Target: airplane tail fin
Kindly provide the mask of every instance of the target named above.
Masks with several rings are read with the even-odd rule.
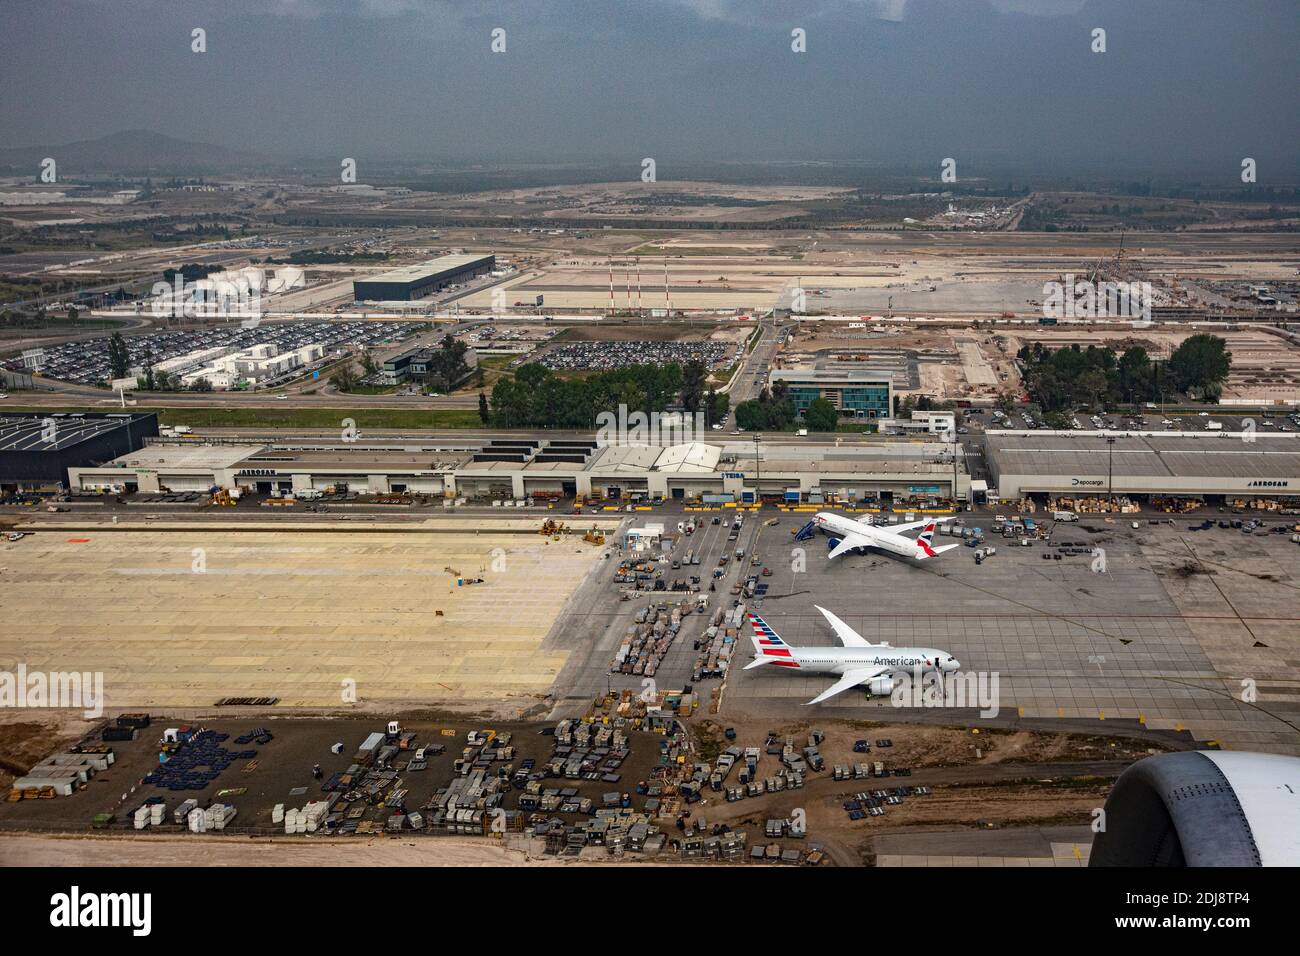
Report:
[[[956,544],[938,547],[933,547],[933,540],[937,522],[930,521],[915,541],[916,552],[915,557],[919,560],[931,558],[957,547]]]
[[[789,667],[798,667],[798,663],[794,659],[791,649],[761,617],[752,613],[748,615],[753,630],[752,639],[756,657],[745,669],[760,666],[767,663]]]
[[[927,558],[932,558],[960,546],[956,544],[943,546],[936,548],[921,544],[918,540],[916,556],[916,560],[923,560]]]

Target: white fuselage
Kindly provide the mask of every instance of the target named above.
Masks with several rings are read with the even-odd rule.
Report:
[[[917,556],[917,546],[914,539],[832,512],[819,512],[813,517],[814,525],[834,537],[842,539],[850,535],[866,538],[865,547],[872,547],[895,555],[912,558]]]
[[[950,666],[945,662],[953,660],[950,655],[936,648],[910,647],[897,648],[883,645],[871,645],[866,647],[790,647],[791,658],[799,664],[798,670],[810,673],[827,673],[842,674],[853,669],[888,667],[893,671],[927,674],[934,672],[937,668],[943,671],[956,670],[956,661]]]

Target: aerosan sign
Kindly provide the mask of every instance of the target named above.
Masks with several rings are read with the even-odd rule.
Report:
[[[1253,480],[1247,483],[1247,487],[1256,488],[1282,488],[1289,487],[1289,480]]]

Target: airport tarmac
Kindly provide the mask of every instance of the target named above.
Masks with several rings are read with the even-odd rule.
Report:
[[[1128,521],[1088,518],[1079,524],[1058,526],[1052,538],[1023,548],[994,535],[997,554],[978,566],[965,546],[918,566],[874,554],[827,562],[825,537],[795,544],[790,533],[810,516],[765,510],[748,516],[739,542],[727,542],[722,526],[709,525],[668,552],[674,558],[691,548],[701,551],[703,591],[723,549],[747,548],[743,569],[732,560],[709,605],[730,607],[735,576],[759,571],[747,559],[756,550],[772,573],[767,597],[748,604],[793,645],[834,645],[834,638],[814,604],[829,608],[872,642],[938,647],[959,657],[963,672],[997,676],[998,717],[1082,720],[1141,720],[1151,729],[1183,730],[1227,748],[1300,754],[1300,559],[1300,550],[1286,535],[1248,536],[1233,530],[1187,531],[1188,519],[1131,529]],[[641,677],[608,674],[614,652],[644,595],[617,604],[610,566],[578,590],[544,647],[573,652],[555,687],[557,713],[611,687],[641,689]],[[833,679],[744,666],[753,655],[745,632],[722,694],[722,715],[897,720],[892,702],[852,689],[815,707],[804,706]],[[655,678],[660,689],[690,684],[694,638],[707,623],[705,614],[690,616]],[[1043,559],[1064,541],[1105,549],[1105,572],[1094,571],[1095,554]],[[943,713],[907,711],[922,719],[974,720],[977,708],[942,709]],[[702,681],[696,687],[706,701],[716,681]],[[762,527],[772,515],[781,521],[777,527]],[[668,582],[686,573],[664,570]]]

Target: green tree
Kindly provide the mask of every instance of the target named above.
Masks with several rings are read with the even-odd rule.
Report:
[[[767,420],[764,404],[757,400],[750,400],[740,403],[735,410],[735,416],[737,427],[742,430],[755,431],[763,431],[767,426]]]
[[[705,385],[708,375],[708,370],[704,364],[697,360],[692,360],[682,369],[681,404],[686,411],[693,412],[699,410],[705,391]]]
[[[820,432],[831,432],[836,430],[838,423],[838,412],[829,400],[819,397],[809,404],[804,413],[804,422],[809,430]]]
[[[1145,349],[1141,347],[1131,347],[1121,355],[1117,368],[1117,386],[1124,398],[1131,402],[1143,402],[1153,397],[1155,390],[1153,366]]]
[[[330,376],[330,382],[338,391],[346,393],[354,391],[361,382],[350,362],[345,362]]]
[[[464,342],[458,341],[448,333],[441,341],[438,349],[430,354],[423,382],[430,391],[449,392],[470,372],[464,358],[468,348]]]
[[[1182,391],[1217,395],[1231,368],[1231,353],[1227,351],[1225,340],[1212,334],[1200,333],[1184,340],[1169,358],[1167,370],[1176,387]]]
[[[129,350],[120,332],[113,332],[108,341],[108,359],[112,379],[118,379],[125,378],[129,372],[130,362]]]
[[[478,397],[478,413],[481,421],[485,426],[491,424],[491,414],[487,397],[485,393],[480,391]]]
[[[718,422],[726,415],[730,408],[730,398],[728,394],[710,391],[706,400],[707,423],[711,425]]]

